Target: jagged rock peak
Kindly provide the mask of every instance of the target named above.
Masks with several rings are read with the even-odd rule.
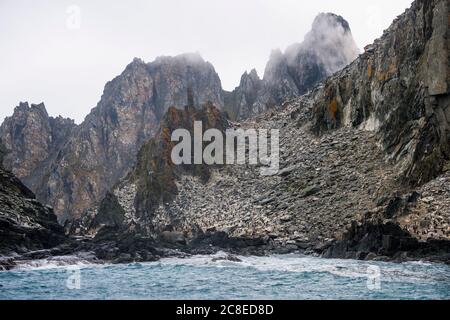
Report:
[[[286,75],[282,74],[287,72],[287,62],[286,57],[280,49],[276,49],[271,51],[270,57],[265,69],[263,79],[267,82],[277,82],[282,79],[279,78]]]
[[[20,102],[18,106],[15,107],[13,116],[19,114],[19,113],[38,112],[47,117],[48,117],[48,114],[45,106],[44,103],[35,104],[31,104],[31,105],[27,102]]]
[[[31,114],[35,114],[43,119],[48,119],[54,121],[62,122],[75,125],[75,121],[69,118],[65,118],[60,115],[55,117],[49,116],[48,112],[44,103],[35,104],[27,102],[20,102],[19,105],[14,108],[14,111],[12,116],[5,118],[5,122],[12,119],[18,119],[19,117],[26,116],[28,117]]]
[[[249,85],[257,83],[261,81],[257,72],[255,69],[252,69],[249,74],[247,71],[241,76],[240,84],[239,87],[248,87]]]
[[[283,53],[280,48],[277,48],[272,50],[270,55],[269,60],[277,60],[282,59],[283,55]]]
[[[341,69],[357,58],[360,52],[353,38],[349,24],[344,18],[332,13],[321,13],[314,20],[311,31],[305,37],[303,43],[292,45],[286,49],[285,56],[288,62],[289,66],[294,67],[306,63],[315,64],[324,70],[326,77]]]
[[[280,49],[276,49],[271,52],[270,57],[265,69],[262,81],[257,80],[256,71],[251,77],[246,73],[242,76],[240,85],[231,93],[226,95],[226,109],[232,118],[241,119],[247,118],[264,111],[268,108],[281,104],[287,100],[306,93],[322,80],[344,67],[357,58],[359,51],[354,40],[348,23],[343,17],[330,13],[321,13],[314,20],[311,31],[306,35],[303,42],[294,44],[288,47],[284,53]],[[252,86],[251,83],[258,83]]]
[[[145,142],[157,133],[159,122],[170,107],[182,108],[188,104],[201,105],[210,101],[219,108],[223,108],[223,94],[220,79],[213,66],[197,54],[188,53],[172,57],[160,57],[148,63],[136,57],[121,74],[106,84],[101,100],[86,118],[60,150],[59,154],[53,161],[51,174],[44,176],[41,182],[40,192],[34,189],[40,199],[53,206],[60,219],[78,217],[87,209],[98,203],[109,189],[131,169],[135,162],[137,152]],[[192,92],[192,102],[188,101],[187,90]]]
[[[135,71],[141,69],[141,68],[145,69],[147,65],[145,61],[139,58],[135,57],[126,67],[124,71],[124,73],[131,71]]]
[[[144,60],[140,58],[136,57],[135,57],[131,63],[131,64],[135,64],[137,65],[142,64],[146,64]]]
[[[20,102],[14,109],[13,115],[5,118],[5,123],[8,120],[17,119],[19,116],[24,115],[28,116],[32,114],[35,114],[43,118],[52,119],[54,120],[59,119],[69,123],[75,123],[74,119],[65,118],[60,115],[54,117],[49,115],[45,105],[43,102],[36,104],[31,103],[27,102]]]
[[[252,78],[254,79],[258,79],[258,80],[260,79],[258,74],[256,70],[256,69],[253,68],[248,75]]]
[[[347,32],[351,32],[350,26],[348,22],[341,16],[337,15],[333,13],[319,13],[321,14],[317,15],[313,22],[312,27],[312,31],[315,32],[322,32],[331,28],[334,28],[341,27]]]

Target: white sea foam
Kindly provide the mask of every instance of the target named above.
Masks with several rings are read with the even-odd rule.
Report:
[[[17,267],[15,267],[15,270],[40,270],[60,268],[75,267],[83,268],[84,267],[90,267],[94,265],[93,263],[78,256],[56,256],[48,258],[35,260],[26,260],[18,262]]]
[[[358,278],[367,278],[370,267],[378,267],[381,273],[382,280],[391,282],[400,281],[414,282],[427,280],[433,278],[445,278],[449,279],[449,275],[441,274],[437,274],[430,263],[415,262],[399,264],[395,263],[348,260],[332,259],[325,259],[295,254],[287,255],[276,255],[264,257],[248,256],[250,257],[237,256],[242,262],[237,262],[226,260],[215,260],[215,258],[224,258],[228,255],[223,251],[211,256],[202,255],[185,258],[170,258],[162,259],[159,263],[162,265],[188,265],[202,267],[233,268],[253,268],[265,272],[275,271],[282,272],[309,273],[328,273],[339,277]],[[423,268],[425,266],[432,267],[425,272]]]
[[[263,272],[315,273],[325,273],[340,277],[353,278],[368,278],[369,267],[376,267],[380,270],[382,282],[418,282],[429,281],[430,279],[450,281],[450,274],[441,272],[433,263],[411,262],[400,264],[385,262],[376,262],[333,259],[324,259],[296,254],[284,255],[276,255],[260,257],[252,256],[236,256],[241,262],[227,260],[228,254],[224,252],[219,252],[213,255],[199,255],[182,258],[164,258],[157,262],[132,264],[128,266],[155,267],[163,268],[165,267],[184,266],[216,268],[220,269],[227,268],[251,268]],[[40,270],[71,267],[88,268],[103,268],[110,267],[119,269],[124,266],[107,264],[95,264],[86,256],[57,256],[46,259],[23,261],[18,264],[15,270]]]

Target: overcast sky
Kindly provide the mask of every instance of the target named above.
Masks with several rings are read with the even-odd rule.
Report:
[[[74,118],[79,124],[100,99],[105,83],[117,76],[134,57],[139,57],[148,62],[161,55],[174,55],[186,52],[198,52],[215,66],[224,88],[230,90],[237,86],[242,72],[256,68],[261,77],[272,48],[279,48],[283,50],[290,44],[301,41],[310,28],[314,17],[321,12],[333,12],[342,16],[349,21],[355,39],[360,49],[372,42],[390,25],[393,19],[411,5],[412,0],[316,0],[312,1],[294,0],[135,0],[123,1],[101,0],[0,0],[0,123],[5,116],[11,115],[15,106],[21,101],[36,103],[44,102],[50,115]]]

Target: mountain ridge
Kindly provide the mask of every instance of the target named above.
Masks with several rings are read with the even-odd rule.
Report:
[[[264,111],[287,98],[301,94],[291,76],[304,71],[301,66],[297,71],[295,65],[289,73],[273,77],[269,80],[260,80],[255,70],[243,75],[239,87],[233,92],[227,92],[222,89],[221,81],[212,64],[206,61],[197,53],[187,53],[172,57],[168,56],[157,57],[153,62],[147,63],[136,57],[121,74],[107,83],[99,102],[79,125],[66,124],[67,129],[59,125],[59,131],[68,130],[62,137],[58,137],[59,144],[43,150],[40,145],[46,145],[48,138],[48,122],[55,122],[48,115],[43,104],[39,105],[41,117],[22,126],[16,125],[22,116],[32,118],[35,113],[30,109],[24,110],[21,115],[15,114],[1,125],[0,137],[11,151],[5,164],[34,191],[40,201],[52,206],[61,222],[73,218],[79,218],[84,211],[97,204],[111,187],[134,165],[139,148],[157,132],[160,121],[170,107],[182,108],[189,103],[186,92],[191,89],[193,105],[200,106],[209,102],[233,118],[242,119]],[[347,24],[343,18],[335,15],[326,14],[318,16],[314,22],[312,33],[305,38],[313,38],[318,32],[324,40],[331,37],[336,29],[346,29]],[[329,71],[325,69],[314,76],[314,80],[302,85],[302,90],[309,89],[314,83],[327,75]],[[317,30],[319,24],[325,24],[327,28],[332,28],[329,34],[322,34]],[[310,48],[318,58],[317,52],[329,50],[330,46],[326,45],[316,49]],[[291,86],[279,89],[277,83],[292,82]],[[341,46],[336,46],[334,53],[347,50]],[[318,41],[309,41],[311,46],[319,46]],[[23,164],[27,164],[27,172],[23,168]],[[39,137],[42,143],[35,144]],[[276,67],[287,68],[287,64]],[[341,67],[350,61],[343,61]],[[31,153],[29,162],[26,155]],[[11,135],[12,130],[18,131]]]
[[[92,251],[99,260],[117,262],[152,261],[164,256],[213,253],[224,249],[232,253],[263,255],[267,254],[297,252],[331,258],[347,258],[365,260],[391,260],[398,261],[423,260],[449,263],[450,259],[450,176],[450,79],[449,4],[447,0],[416,0],[357,60],[324,80],[304,95],[287,100],[283,104],[240,122],[227,122],[231,127],[245,129],[280,128],[280,172],[273,176],[261,176],[258,166],[240,165],[208,167],[206,173],[200,166],[199,175],[192,174],[193,166],[174,171],[168,157],[171,146],[170,132],[181,125],[191,128],[192,122],[199,119],[223,131],[221,110],[209,103],[205,109],[194,108],[195,94],[187,82],[183,84],[185,109],[168,107],[156,137],[136,147],[137,158],[128,150],[107,149],[130,128],[116,127],[117,123],[136,125],[138,117],[122,121],[128,115],[122,109],[143,107],[156,86],[150,81],[146,64],[136,59],[129,68],[138,75],[129,78],[126,73],[109,84],[101,103],[78,134],[83,140],[77,156],[105,155],[128,153],[128,159],[133,165],[120,181],[108,189],[105,183],[103,195],[98,194],[99,206],[92,205],[66,228],[84,250]],[[251,91],[259,85],[256,71],[243,75],[242,84]],[[62,169],[75,165],[85,165],[97,175],[105,175],[88,162],[67,160]],[[102,113],[101,106],[112,105],[116,113]],[[110,141],[98,148],[88,149],[98,141]],[[124,136],[128,142],[139,139],[138,135]],[[111,167],[122,163],[117,156]],[[61,153],[58,160],[64,160],[65,153]]]
[[[400,261],[426,259],[449,263],[450,249],[448,169],[450,164],[450,113],[448,73],[449,47],[440,46],[447,38],[449,27],[446,19],[450,10],[447,1],[439,0],[427,1],[417,0],[360,58],[325,80],[306,95],[286,101],[283,106],[234,125],[239,129],[280,128],[281,171],[274,177],[260,177],[258,168],[249,165],[214,168],[207,182],[188,175],[180,175],[177,180],[178,193],[169,201],[160,201],[160,206],[146,211],[147,220],[138,230],[151,229],[145,236],[156,237],[166,235],[178,243],[195,243],[206,234],[212,234],[220,240],[214,243],[239,251],[237,247],[230,247],[229,239],[252,239],[256,242],[246,248],[260,254],[300,251],[325,257]],[[124,215],[134,217],[133,205],[143,192],[131,187],[133,182],[125,180],[119,189],[114,189],[118,202],[132,204],[122,208]],[[143,150],[150,158],[159,156],[150,150]]]
[[[294,44],[288,47],[284,53],[279,49],[273,50],[267,63],[262,80],[257,75],[255,71],[250,73],[253,82],[258,84],[250,88],[246,83],[242,83],[231,92],[227,93],[228,104],[226,108],[233,120],[242,120],[267,110],[271,107],[282,104],[286,100],[304,94],[322,80],[344,67],[357,58],[359,51],[354,40],[348,23],[343,17],[330,13],[321,13],[314,19],[311,30],[305,37],[303,42]],[[246,71],[243,76],[244,80],[249,75]]]

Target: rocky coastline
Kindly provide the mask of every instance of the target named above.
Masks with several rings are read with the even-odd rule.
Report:
[[[177,94],[177,108],[169,107],[170,101],[151,100],[160,107],[158,116],[151,114],[152,126],[144,130],[145,136],[135,131],[127,136],[136,119],[129,119],[118,100],[144,111],[148,102],[141,84],[149,85],[152,72],[158,73],[171,59],[165,58],[150,66],[135,60],[122,76],[109,83],[101,103],[80,132],[64,145],[64,150],[73,149],[74,153],[51,153],[58,162],[56,173],[42,175],[59,182],[52,192],[56,210],[72,205],[60,200],[69,198],[68,194],[58,196],[67,186],[74,186],[78,175],[85,176],[76,204],[86,200],[64,227],[58,224],[52,208],[41,204],[30,190],[11,172],[0,167],[0,269],[11,269],[26,261],[59,257],[74,257],[90,263],[123,263],[156,261],[162,258],[228,252],[226,259],[238,259],[236,255],[263,255],[296,253],[321,257],[378,261],[427,261],[450,264],[450,26],[449,19],[450,7],[447,0],[416,0],[409,9],[395,20],[391,27],[353,62],[326,79],[304,95],[290,99],[238,122],[231,121],[224,111],[225,98],[207,90],[218,101],[202,103],[187,82]],[[173,166],[169,158],[171,147],[170,134],[180,126],[192,130],[192,122],[202,120],[204,128],[280,129],[280,172],[273,176],[260,176],[259,167],[247,164],[232,166]],[[120,174],[107,173],[109,182],[96,183],[105,176],[102,172],[91,172],[100,164],[91,162],[86,172],[83,158],[99,151],[107,158],[116,160],[103,168],[120,167]],[[86,153],[79,142],[91,133],[96,144]],[[262,89],[256,74],[252,73],[241,84]],[[216,83],[220,82],[208,63],[208,72]],[[69,131],[76,130],[71,123],[61,119]],[[201,75],[196,79],[203,87],[208,82]],[[142,82],[129,82],[136,72]],[[95,188],[96,200],[85,196]],[[44,113],[41,107],[34,106],[34,112],[40,115]],[[205,62],[196,60],[199,70],[205,67]],[[31,157],[28,162],[31,169],[37,160]],[[74,174],[69,163],[82,170]],[[7,154],[0,146],[0,161]],[[106,136],[101,128],[112,128]],[[117,112],[110,113],[110,102]],[[116,100],[117,91],[124,95]],[[105,138],[109,144],[99,145]],[[129,138],[115,142],[121,136]],[[97,118],[95,112],[106,116]]]
[[[226,254],[220,259],[239,262],[239,256],[263,256],[293,254],[318,257],[326,259],[348,259],[368,261],[382,261],[399,263],[415,261],[450,264],[450,255],[448,251],[449,241],[430,240],[431,241],[404,246],[406,240],[412,240],[406,235],[399,233],[399,240],[402,244],[402,251],[392,247],[387,249],[381,244],[378,248],[377,253],[368,252],[366,248],[360,245],[356,247],[349,245],[356,240],[334,241],[321,245],[310,246],[304,243],[283,245],[270,238],[253,239],[239,238],[230,238],[225,232],[208,232],[185,243],[151,239],[138,237],[134,235],[109,240],[105,239],[75,238],[67,239],[65,243],[54,248],[31,251],[20,254],[14,252],[0,256],[0,271],[10,270],[42,260],[53,261],[60,266],[69,266],[81,263],[85,265],[144,263],[157,261],[163,258],[186,258],[196,255],[214,255],[220,252]],[[371,225],[364,228],[380,229],[380,226]],[[370,251],[375,247],[370,245]]]

